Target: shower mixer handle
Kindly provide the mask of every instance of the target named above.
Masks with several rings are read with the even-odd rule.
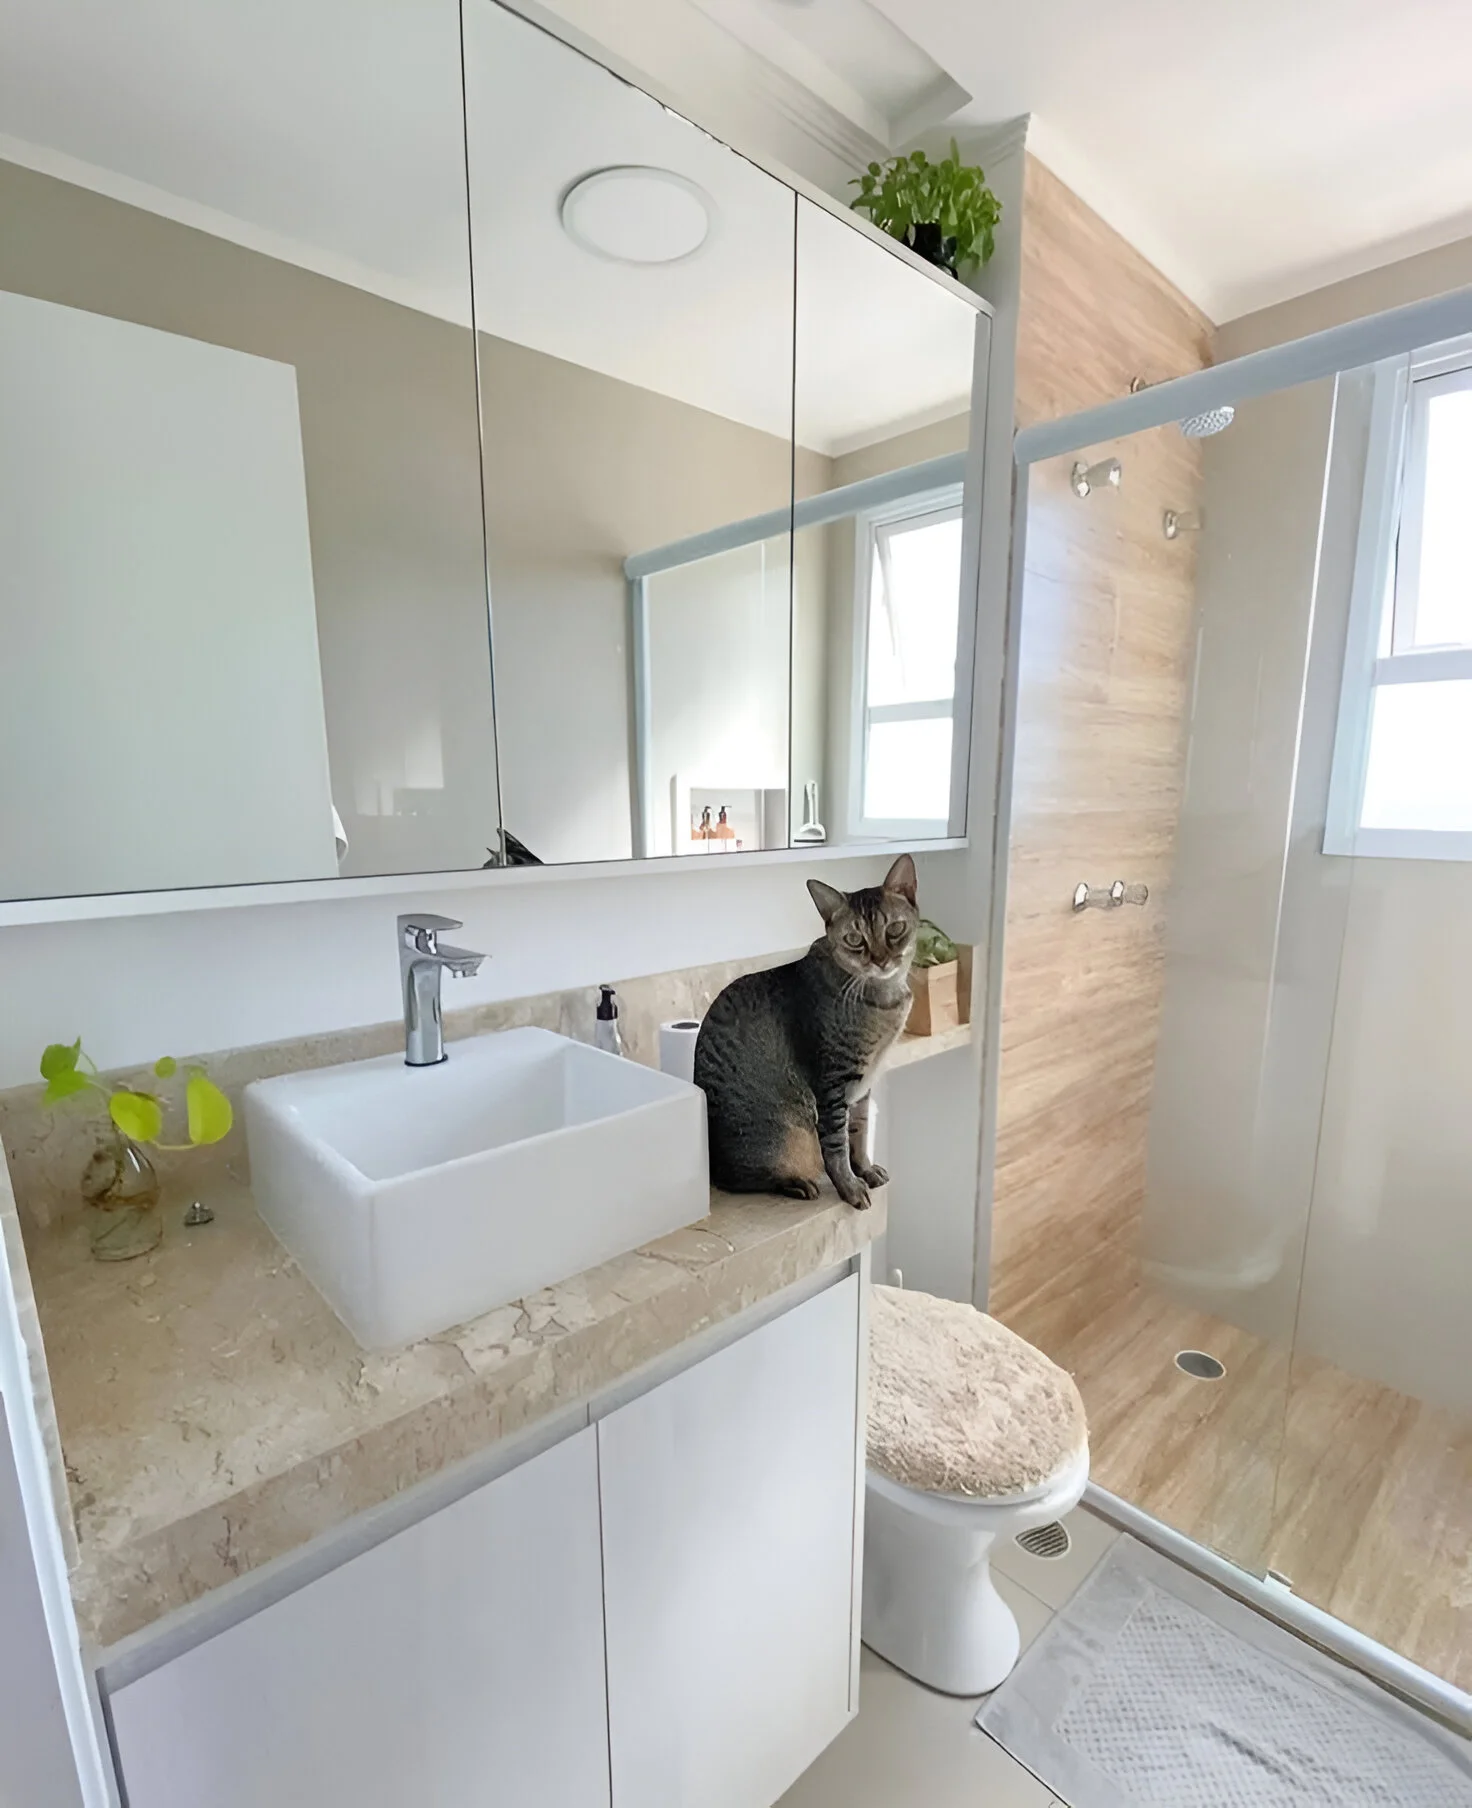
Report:
[[[1149,897],[1148,886],[1142,883],[1127,884],[1120,878],[1107,887],[1091,887],[1087,881],[1081,881],[1074,890],[1071,901],[1073,912],[1080,912],[1086,909],[1115,909],[1125,904],[1144,905]]]

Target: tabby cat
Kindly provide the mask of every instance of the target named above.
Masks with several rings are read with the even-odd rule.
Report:
[[[870,1189],[887,1183],[888,1175],[867,1157],[869,1095],[882,1058],[903,1028],[911,1002],[908,978],[919,920],[914,862],[907,854],[897,859],[881,885],[846,894],[815,879],[807,885],[827,929],[797,961],[740,977],[721,991],[704,1019],[695,1049],[694,1078],[707,1094],[711,1179],[727,1191],[776,1191],[804,1198],[816,1197],[824,1170],[843,1200],[860,1210],[870,1205]]]

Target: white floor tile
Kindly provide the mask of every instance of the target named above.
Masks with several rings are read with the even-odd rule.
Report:
[[[1021,1636],[1021,1648],[1025,1651],[1052,1619],[1054,1610],[1031,1593],[1024,1585],[993,1566],[993,1580],[998,1592],[1009,1606],[1017,1620]]]
[[[937,1694],[912,1681],[865,1648],[862,1657],[860,1716],[782,1799],[779,1808],[987,1808],[1056,1808],[1052,1794],[971,1723],[978,1703]],[[1006,1597],[1027,1612],[1027,1622],[1019,1615],[1025,1638],[1041,1629],[1021,1590],[1005,1589]]]
[[[1073,1543],[1067,1556],[1049,1560],[1030,1556],[1010,1538],[999,1539],[993,1549],[992,1564],[994,1574],[1003,1574],[1018,1582],[1034,1596],[1055,1610],[1065,1606],[1119,1536],[1115,1529],[1080,1506],[1064,1519]]]

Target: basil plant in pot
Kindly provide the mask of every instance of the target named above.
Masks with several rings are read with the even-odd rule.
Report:
[[[153,1066],[153,1078],[167,1082],[182,1074],[185,1141],[164,1141],[169,1101],[150,1087],[114,1083],[104,1078],[77,1041],[47,1046],[40,1060],[46,1103],[56,1106],[68,1101],[105,1106],[93,1152],[84,1169],[80,1190],[87,1209],[92,1254],[99,1260],[116,1262],[146,1253],[158,1245],[162,1234],[158,1177],[144,1145],[167,1151],[186,1150],[218,1142],[229,1133],[234,1119],[230,1101],[197,1062],[183,1067],[172,1057],[161,1057]]]
[[[868,215],[873,223],[958,279],[990,260],[995,248],[995,229],[1001,217],[1001,203],[986,183],[983,169],[962,163],[954,138],[947,156],[934,162],[921,150],[882,163],[874,162],[850,184],[860,190],[851,207]]]

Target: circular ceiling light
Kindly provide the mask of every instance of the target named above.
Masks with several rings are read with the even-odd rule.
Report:
[[[560,208],[563,227],[576,244],[602,258],[634,265],[660,265],[678,262],[695,255],[707,241],[714,223],[715,203],[699,185],[674,171],[648,166],[618,166],[595,172],[577,181],[565,194]]]

